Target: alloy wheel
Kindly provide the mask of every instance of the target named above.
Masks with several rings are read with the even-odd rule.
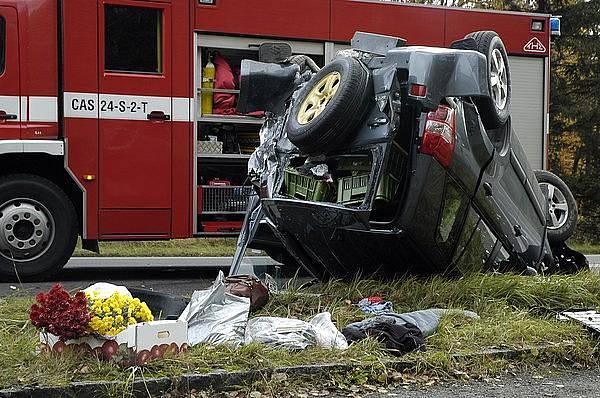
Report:
[[[549,183],[539,183],[541,190],[547,193],[548,209],[550,217],[548,228],[551,229],[557,229],[562,227],[567,221],[569,214],[568,204],[565,195],[556,187]]]
[[[508,92],[508,82],[506,70],[507,70],[505,61],[500,49],[494,49],[491,54],[490,77],[490,82],[492,98],[497,108],[501,110],[506,107]]]
[[[298,113],[297,119],[298,123],[303,125],[309,123],[322,113],[329,103],[337,91],[341,78],[340,72],[333,71],[332,72],[323,77],[308,94],[304,100]]]

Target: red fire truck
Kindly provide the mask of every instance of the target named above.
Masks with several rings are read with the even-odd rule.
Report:
[[[262,119],[228,112],[202,113],[202,93],[237,94],[236,89],[203,88],[203,69],[217,54],[234,73],[243,58],[258,59],[260,43],[286,41],[294,53],[310,55],[321,67],[343,49],[357,30],[404,37],[411,44],[445,46],[475,30],[494,30],[501,35],[510,54],[513,93],[512,110],[514,126],[534,168],[542,168],[547,159],[550,15],[443,8],[367,0],[287,0],[153,0],[0,0],[0,276],[48,276],[60,269],[71,255],[79,235],[86,249],[97,250],[99,240],[167,239],[206,235],[236,234],[242,223],[247,198],[245,185],[246,163],[257,142]]]

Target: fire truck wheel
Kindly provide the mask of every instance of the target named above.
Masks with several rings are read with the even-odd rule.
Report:
[[[331,62],[314,75],[311,79],[301,90],[293,106],[286,126],[288,138],[301,150],[308,154],[325,153],[332,150],[356,128],[363,118],[367,107],[367,102],[372,96],[369,89],[370,83],[368,73],[358,60],[350,57],[341,57]]]
[[[50,277],[62,268],[74,251],[78,233],[78,224],[75,209],[71,201],[59,187],[47,179],[27,174],[15,174],[0,178],[0,276],[15,279],[44,279]]]
[[[504,44],[496,32],[492,31],[477,31],[469,34],[465,37],[474,39],[476,47],[473,49],[485,55],[487,59],[488,71],[488,79],[490,91],[490,97],[473,98],[478,109],[485,128],[489,130],[502,127],[508,121],[511,98],[511,80],[507,53]]]
[[[571,237],[576,228],[578,215],[578,211],[576,202],[572,193],[564,181],[554,174],[550,172],[542,170],[535,170],[534,173],[537,179],[540,188],[546,197],[547,202],[548,217],[547,228],[548,240],[552,243],[559,243],[564,242]]]

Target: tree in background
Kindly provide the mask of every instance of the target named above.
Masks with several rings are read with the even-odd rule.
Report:
[[[549,3],[552,13],[562,16],[563,35],[554,44],[552,50],[550,146],[550,168],[564,179],[571,188],[579,204],[580,214],[579,224],[576,239],[600,244],[600,61],[600,0],[585,1],[581,0],[555,0]]]
[[[600,244],[600,29],[600,0],[417,0],[418,3],[447,6],[547,13],[562,16],[562,36],[555,39],[551,50],[551,90],[549,168],[566,181],[578,201],[580,217],[575,239]],[[411,2],[399,0],[386,1]]]

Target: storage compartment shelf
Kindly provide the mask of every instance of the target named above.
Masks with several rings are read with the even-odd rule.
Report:
[[[199,232],[193,235],[196,237],[234,237],[239,235],[239,231],[241,230],[241,226],[240,228],[230,232]]]
[[[255,194],[254,190],[252,186],[222,186],[202,185],[199,191],[199,197],[201,194],[201,204],[202,214],[244,214],[250,197]]]
[[[200,122],[217,123],[249,124],[263,125],[265,119],[261,117],[255,117],[239,115],[227,115],[211,114],[209,115],[205,114],[196,119]]]
[[[259,45],[264,42],[273,42],[273,38],[244,37],[196,33],[195,38],[194,116],[195,128],[195,193],[197,200],[195,231],[196,236],[234,236],[238,234],[242,226],[248,202],[251,195],[255,195],[254,187],[245,185],[247,181],[247,164],[251,154],[260,143],[260,130],[265,121],[263,117],[236,114],[236,105],[240,95],[239,70],[244,59],[259,61]],[[293,54],[306,54],[312,57],[318,65],[324,65],[324,48],[323,43],[294,41],[290,41]],[[217,68],[221,68],[218,82],[206,68],[209,59],[215,66],[215,78],[217,73]],[[214,186],[215,181],[227,182],[222,186]],[[233,74],[233,85],[229,74],[229,68]],[[212,108],[207,104],[212,96]],[[209,83],[213,78],[214,86]]]
[[[249,159],[251,155],[249,154],[232,154],[210,153],[198,153],[197,156],[198,158],[207,159],[213,159],[217,160],[219,159],[240,160],[247,160]]]
[[[206,88],[202,87],[198,89],[198,93],[206,92],[221,93],[239,94],[241,90],[237,89],[224,89],[210,88]]]

